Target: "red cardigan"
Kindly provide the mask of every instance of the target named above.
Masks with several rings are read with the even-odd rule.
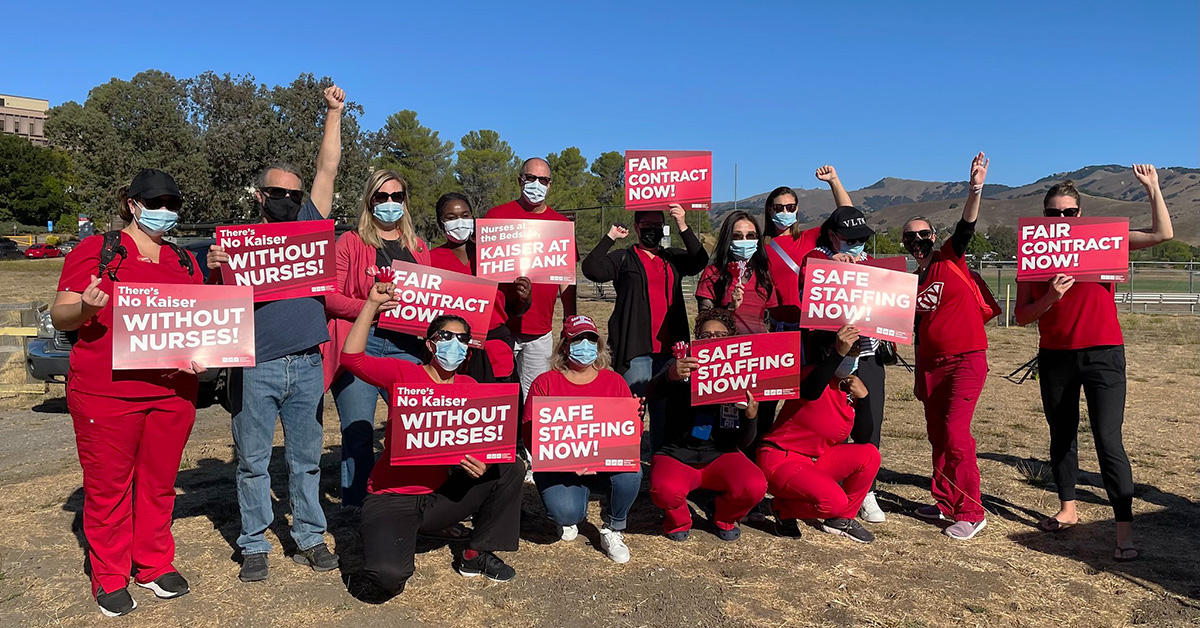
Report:
[[[324,383],[326,391],[341,372],[340,360],[343,346],[348,333],[364,304],[368,294],[375,282],[373,277],[367,273],[367,269],[376,265],[377,249],[365,243],[356,231],[348,231],[338,238],[335,247],[337,278],[337,291],[325,297],[327,321],[331,341],[321,345],[324,368]],[[430,254],[428,245],[418,237],[416,250],[409,250],[418,265],[430,265]]]

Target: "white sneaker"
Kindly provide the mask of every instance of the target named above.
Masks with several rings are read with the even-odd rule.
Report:
[[[886,521],[886,515],[879,507],[874,490],[867,494],[860,508],[860,518],[865,521],[871,523],[881,523]]]
[[[569,542],[575,540],[578,535],[578,529],[577,525],[572,525],[568,526],[560,526],[561,531],[560,534],[560,540]]]
[[[617,563],[627,563],[630,559],[630,553],[629,549],[623,540],[623,534],[604,526],[600,532],[600,546],[606,553],[610,559]]]

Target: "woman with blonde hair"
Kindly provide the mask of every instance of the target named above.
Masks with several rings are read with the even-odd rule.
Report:
[[[401,261],[423,265],[430,264],[429,246],[414,232],[410,209],[408,185],[402,176],[393,170],[381,169],[370,174],[364,187],[356,228],[338,238],[336,246],[337,290],[326,297],[326,311],[332,340],[325,347],[326,386],[331,387],[340,418],[342,437],[341,493],[342,507],[361,507],[367,491],[367,481],[374,463],[373,438],[375,409],[379,397],[388,398],[388,391],[370,384],[342,368],[339,359],[346,337],[375,283],[375,271]],[[424,344],[421,338],[371,325],[365,354],[374,357],[392,357],[420,364]]]

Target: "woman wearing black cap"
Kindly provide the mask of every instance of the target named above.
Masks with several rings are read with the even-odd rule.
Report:
[[[161,238],[175,226],[183,198],[172,176],[157,170],[142,170],[120,196],[120,214],[128,224],[124,229],[86,238],[66,257],[50,317],[58,330],[79,332],[70,357],[66,399],[75,430],[84,488],[83,525],[91,571],[92,592],[105,616],[123,615],[137,607],[126,588],[132,571],[135,582],[161,598],[175,598],[188,592],[188,583],[173,566],[174,542],[170,529],[175,498],[174,485],[184,447],[193,426],[198,382],[196,374],[205,370],[194,362],[191,369],[171,370],[157,369],[113,371],[112,364],[113,342],[113,312],[110,301],[115,282],[200,284],[203,280],[194,256]]]

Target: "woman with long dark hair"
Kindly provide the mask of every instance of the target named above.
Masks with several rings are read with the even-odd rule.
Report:
[[[699,312],[718,306],[732,311],[739,334],[765,333],[768,329],[766,321],[767,311],[774,301],[775,293],[766,249],[763,245],[763,233],[754,217],[746,211],[737,210],[727,215],[723,222],[716,247],[713,251],[710,264],[704,269],[697,283],[696,296]]]

